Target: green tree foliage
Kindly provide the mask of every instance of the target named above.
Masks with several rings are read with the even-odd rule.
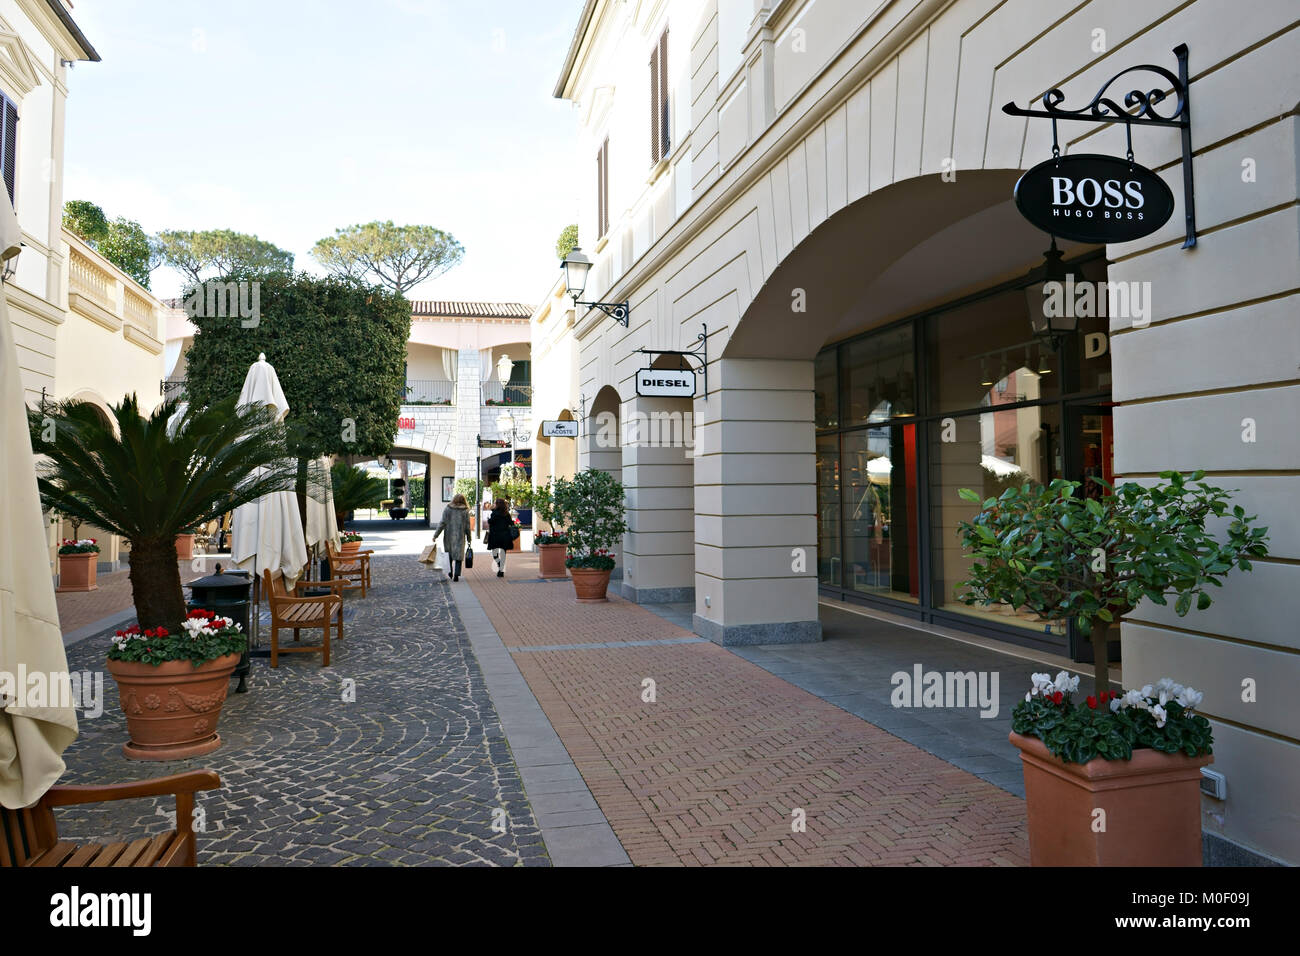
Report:
[[[453,495],[458,494],[464,495],[467,503],[472,510],[478,505],[478,485],[474,478],[457,478],[454,483],[453,490]]]
[[[256,278],[266,274],[292,272],[294,260],[293,254],[255,236],[227,230],[188,231],[166,230],[158,234],[158,250],[162,262],[176,269],[196,284],[208,279]]]
[[[613,559],[595,553],[614,549],[627,530],[625,506],[626,488],[608,472],[589,468],[570,478],[558,478],[553,484],[554,517],[564,524],[568,538],[569,567],[614,568]]]
[[[1202,611],[1213,603],[1208,587],[1221,587],[1221,580],[1235,566],[1249,572],[1252,558],[1267,556],[1267,528],[1249,526],[1255,519],[1238,506],[1228,507],[1229,492],[1204,482],[1202,470],[1187,476],[1172,471],[1160,473],[1160,481],[1148,486],[1130,482],[1112,490],[1098,499],[1077,495],[1079,483],[1057,479],[1046,485],[1026,485],[983,500],[971,489],[960,489],[961,498],[982,505],[974,520],[958,524],[962,544],[975,558],[959,599],[968,605],[1004,603],[1027,609],[1048,620],[1076,619],[1081,632],[1092,637],[1096,686],[1102,692],[1108,687],[1106,642],[1111,625],[1145,598],[1163,607],[1173,597],[1177,615],[1186,616],[1194,602]],[[1222,530],[1206,528],[1216,518]]]
[[[381,285],[401,295],[417,284],[440,275],[460,262],[464,254],[464,247],[450,234],[431,226],[417,225],[396,226],[392,221],[374,222],[338,229],[334,236],[320,239],[313,248],[312,254],[332,275]]]
[[[122,217],[109,221],[102,208],[91,202],[83,200],[73,200],[65,203],[62,224],[146,289],[150,288],[150,273],[161,262],[157,242],[150,238],[138,222]]]
[[[578,244],[578,229],[577,224],[570,224],[563,229],[558,238],[556,244],[556,252],[558,257],[562,262],[569,254]]]
[[[410,332],[410,303],[393,293],[330,277],[278,274],[230,277],[228,281],[248,279],[260,282],[260,318],[252,328],[236,317],[194,316],[198,331],[187,357],[187,392],[192,402],[206,405],[240,393],[248,369],[262,351],[275,368],[290,406],[288,423],[290,451],[304,460],[326,454],[377,456],[390,450],[405,382],[406,343]]]
[[[93,202],[82,200],[71,200],[64,203],[63,225],[93,247],[107,237],[109,226],[107,218],[102,208]]]
[[[178,409],[174,401],[162,403],[150,416],[143,415],[133,394],[111,409],[117,430],[105,421],[97,405],[73,400],[28,411],[34,453],[46,456],[37,478],[44,507],[126,538],[131,544],[130,582],[140,628],[163,626],[176,632],[186,613],[175,546],[176,534],[268,493],[294,487],[296,464],[284,458],[284,430],[265,408],[235,409],[235,396],[202,408],[192,402],[171,429],[167,422]],[[42,440],[50,433],[47,418],[53,421],[53,441]]]

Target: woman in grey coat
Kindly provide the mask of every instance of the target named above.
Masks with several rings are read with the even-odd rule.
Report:
[[[439,534],[443,535],[443,546],[449,557],[451,564],[452,580],[459,580],[465,548],[471,541],[470,520],[468,505],[463,494],[457,494],[445,508],[439,521],[432,530],[435,543]]]

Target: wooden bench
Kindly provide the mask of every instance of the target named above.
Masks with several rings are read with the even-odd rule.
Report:
[[[125,784],[53,786],[33,807],[17,810],[0,807],[0,867],[171,867],[196,865],[196,846],[192,823],[195,791],[220,788],[218,773],[202,770]],[[168,795],[176,795],[176,829],[132,841],[105,844],[87,843],[79,844],[59,839],[53,807]]]
[[[331,542],[327,542],[327,551],[332,577],[345,580],[349,589],[361,588],[361,598],[366,597],[367,589],[371,586],[370,563],[371,550],[363,550],[352,552],[341,552],[336,550]]]
[[[322,667],[330,665],[331,628],[336,625],[339,639],[344,638],[342,590],[348,582],[340,578],[327,581],[298,581],[293,589],[295,594],[308,589],[329,588],[331,594],[305,597],[290,596],[284,587],[283,578],[277,574],[274,579],[269,569],[264,571],[265,590],[271,614],[270,637],[271,650],[270,663],[272,668],[278,667],[278,657],[281,652],[322,652]],[[282,628],[293,629],[294,642],[300,641],[300,629],[322,629],[323,644],[280,648],[277,633]]]

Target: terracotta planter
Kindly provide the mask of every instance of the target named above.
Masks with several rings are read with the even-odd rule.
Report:
[[[341,542],[340,551],[344,553],[359,551],[362,541],[352,541],[348,542]]]
[[[536,545],[539,556],[539,573],[542,578],[561,578],[566,577],[568,572],[565,563],[567,555],[567,544],[543,544]]]
[[[193,557],[193,551],[195,534],[179,534],[175,539],[178,561],[190,561]]]
[[[172,661],[157,665],[109,660],[106,666],[117,683],[130,739],[121,749],[128,758],[146,760],[176,760],[207,754],[222,746],[216,727],[229,685],[229,678],[240,658],[238,652],[217,658],[196,667],[190,661]]]
[[[84,592],[97,590],[96,582],[98,553],[90,552],[89,553],[63,554],[59,555],[59,592]]]
[[[1213,761],[1210,755],[1197,758],[1136,749],[1130,761],[1114,761],[1098,758],[1084,764],[1067,764],[1051,754],[1041,740],[1010,733],[1010,741],[1020,750],[1025,782],[1031,866],[1163,866],[1200,867],[1203,861],[1199,781],[1200,769]],[[1094,810],[1104,810],[1105,831],[1093,832],[1102,819]]]
[[[596,603],[608,601],[607,590],[612,570],[600,570],[581,568],[569,568],[569,573],[573,580],[577,600],[581,603]]]

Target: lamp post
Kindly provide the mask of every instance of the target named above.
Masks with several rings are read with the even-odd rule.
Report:
[[[626,327],[629,326],[630,305],[626,301],[619,303],[608,303],[592,301],[579,301],[585,289],[592,260],[576,245],[562,263],[565,274],[566,291],[571,297],[576,305],[597,308]]]

